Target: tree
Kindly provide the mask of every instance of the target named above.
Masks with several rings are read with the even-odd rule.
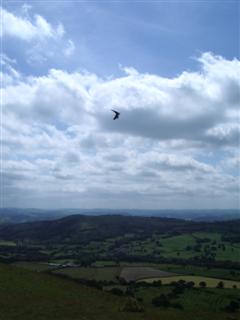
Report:
[[[121,311],[130,312],[143,312],[144,310],[143,308],[135,298],[129,297],[122,308],[121,307]]]
[[[182,310],[184,309],[182,305],[179,303],[173,303],[172,302],[171,307],[176,308]]]
[[[196,284],[192,281],[188,282],[187,281],[186,286],[189,288],[193,288],[195,285]]]
[[[236,301],[232,300],[229,304],[229,305],[226,306],[225,309],[227,312],[236,312],[239,308],[239,303]]]
[[[162,285],[162,281],[160,280],[156,280],[158,281],[153,281],[152,285],[156,287],[161,286]]]
[[[125,294],[125,295],[134,297],[134,292],[132,288],[131,287],[127,287]]]
[[[220,289],[224,288],[224,283],[225,282],[221,281],[217,284],[217,288],[222,288]]]
[[[200,283],[199,281],[199,285],[201,288],[205,288],[206,286],[206,282],[205,281],[201,281]]]
[[[173,288],[172,293],[176,295],[178,295],[184,293],[184,286],[177,286]]]
[[[154,306],[161,307],[161,306],[167,308],[170,306],[170,303],[167,296],[165,294],[161,294],[161,295],[156,297],[152,299],[152,303]]]
[[[122,296],[123,295],[123,291],[121,289],[117,288],[112,288],[110,291],[111,293],[117,295]]]

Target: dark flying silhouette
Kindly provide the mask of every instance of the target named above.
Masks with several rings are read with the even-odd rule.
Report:
[[[120,113],[112,109],[111,109],[115,114],[113,118],[113,120],[115,120],[119,118]]]

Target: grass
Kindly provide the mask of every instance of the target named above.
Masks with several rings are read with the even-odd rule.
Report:
[[[0,246],[16,246],[16,243],[13,241],[8,241],[0,240]]]
[[[211,248],[211,252],[215,254],[215,259],[218,261],[223,261],[227,260],[239,262],[240,258],[240,245],[236,244],[231,244],[227,242],[221,240],[221,235],[217,233],[200,232],[196,232],[191,234],[184,234],[175,236],[171,236],[166,238],[158,235],[140,242],[133,242],[129,250],[128,251],[132,254],[157,254],[159,251],[161,256],[168,258],[178,258],[185,259],[192,258],[195,256],[204,256],[205,254],[204,247],[208,244]],[[202,244],[199,252],[193,249],[197,244],[197,239],[208,239],[208,242]],[[187,245],[193,248],[192,249],[186,250]],[[221,245],[225,245],[223,249]],[[140,252],[138,248],[142,248]],[[159,247],[158,242],[160,242],[160,246]],[[213,247],[217,247],[214,250]]]
[[[171,258],[189,259],[198,256],[198,257],[213,258],[217,261],[223,261],[228,260],[234,262],[240,262],[240,245],[236,243],[231,244],[230,242],[222,241],[220,233],[197,232],[192,233],[170,236],[167,237],[159,234],[155,234],[143,240],[134,240],[134,234],[129,234],[119,237],[111,238],[100,241],[91,241],[87,244],[56,244],[48,246],[43,246],[41,252],[49,255],[51,260],[61,259],[65,256],[65,259],[71,259],[74,254],[76,258],[85,255],[92,255],[97,256],[99,260],[104,259],[110,252],[114,255],[117,253],[113,250],[120,250],[125,254],[133,257],[136,256],[152,256],[156,258],[160,257]],[[10,241],[0,241],[0,248],[3,246],[15,246],[15,243]],[[207,239],[207,242],[201,242],[197,251],[196,247],[200,239]],[[122,241],[122,244],[116,246],[116,241]],[[9,256],[4,251],[3,256]],[[30,247],[34,247],[34,243],[31,243]],[[130,239],[126,243],[126,239]]]
[[[206,293],[205,290],[186,290],[183,295],[180,295],[179,299],[176,300],[181,303],[184,307],[185,309],[190,310],[202,309],[204,310],[211,309],[212,311],[216,311],[220,310],[225,307],[224,306],[228,305],[231,300],[234,299],[238,299],[240,296],[240,291],[235,289],[233,294],[232,290],[228,289],[224,289],[223,291],[219,289],[213,289],[209,290],[209,288]]]
[[[209,268],[201,266],[195,266],[187,264],[186,265],[166,264],[159,264],[157,267],[162,270],[163,270],[180,274],[196,275],[216,278],[220,278],[230,280],[240,281],[240,271],[236,270],[232,270],[220,268]]]
[[[240,298],[240,290],[216,289],[197,289],[184,292],[184,294],[179,296],[179,300],[184,306],[184,310],[168,309],[153,307],[151,303],[152,298],[162,293],[168,293],[172,290],[172,286],[162,286],[158,288],[137,288],[135,293],[136,297],[142,297],[144,301],[145,311],[141,313],[120,312],[120,307],[124,305],[127,298],[113,295],[109,293],[80,285],[74,282],[47,274],[34,272],[13,266],[0,264],[0,320],[97,320],[159,320],[163,319],[168,320],[210,320],[214,319],[223,320],[229,319],[229,316],[220,309],[228,304],[230,300]],[[231,319],[238,319],[239,314],[231,315]]]
[[[171,301],[176,302],[181,304],[184,308],[184,310],[193,311],[199,310],[212,311],[216,312],[220,310],[229,303],[232,299],[236,300],[240,298],[240,290],[222,289],[190,289],[186,290],[176,298]],[[152,305],[152,299],[157,296],[163,294],[167,294],[172,291],[173,287],[169,286],[161,286],[163,287],[151,288],[139,288],[135,293],[138,298],[142,298],[145,305]]]
[[[86,267],[72,268],[68,267],[70,268],[65,268],[55,271],[54,272],[54,273],[67,275],[68,276],[72,278],[79,279],[95,280],[100,281],[104,280],[111,281],[115,281],[116,283],[116,277],[119,276],[120,272],[120,267],[105,267],[101,268],[101,267],[96,268],[92,267]]]
[[[86,287],[64,279],[60,279],[53,276],[41,273],[37,273],[7,265],[0,264],[0,311],[0,320],[85,320],[106,320],[110,319],[123,320],[137,320],[143,319],[143,314],[131,314],[119,311],[119,309],[126,299],[114,296],[108,293],[91,288]]]
[[[29,270],[41,272],[42,271],[50,270],[52,268],[47,263],[37,262],[16,262],[12,264],[14,266],[23,268]]]
[[[162,284],[169,284],[175,281],[183,280],[188,281],[186,282],[193,281],[195,284],[195,286],[199,286],[199,282],[203,281],[206,282],[206,286],[209,287],[215,288],[220,281],[223,281],[225,289],[226,288],[232,288],[234,284],[235,286],[236,284],[237,288],[240,288],[240,282],[236,281],[228,280],[213,278],[198,276],[193,276],[181,275],[181,276],[161,277],[159,277],[144,279],[144,281],[150,283],[154,281],[161,280],[162,282]]]
[[[94,267],[105,267],[118,266],[118,263],[114,261],[97,261],[91,265]]]

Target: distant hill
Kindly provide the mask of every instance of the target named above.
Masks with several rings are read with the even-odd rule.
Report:
[[[66,215],[64,212],[56,210],[49,210],[30,208],[25,209],[19,208],[0,208],[0,224],[4,224],[21,223],[33,221],[47,220],[51,220],[60,218]]]
[[[230,209],[220,210],[221,209],[212,210],[155,210],[113,209],[60,209],[52,210],[29,208],[0,208],[0,224],[24,223],[25,222],[38,221],[58,219],[67,216],[79,214],[84,215],[90,216],[113,215],[135,216],[146,217],[163,217],[189,220],[196,221],[220,221],[233,220],[240,219],[240,210],[236,209]]]
[[[133,233],[140,238],[149,236],[154,233],[169,234],[179,234],[200,231],[227,233],[234,235],[239,233],[240,227],[240,220],[219,222],[196,222],[177,219],[153,217],[146,217],[111,215],[98,216],[72,215],[57,220],[32,222],[0,226],[0,238],[2,239],[15,241],[21,239],[27,239],[35,241],[66,242],[77,242],[86,243],[90,241],[101,241],[108,238],[121,236]]]

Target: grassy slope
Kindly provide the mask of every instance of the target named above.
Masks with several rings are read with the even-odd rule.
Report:
[[[46,263],[36,262],[29,262],[19,261],[21,262],[16,262],[12,264],[14,266],[23,268],[28,270],[35,271],[39,271],[39,272],[53,269]]]
[[[30,271],[6,265],[0,264],[0,320],[95,320],[97,319],[102,320],[158,320],[162,319],[169,320],[213,320],[211,319],[225,320],[229,319],[229,315],[219,310],[219,305],[212,308],[213,300],[216,299],[215,295],[206,296],[203,302],[201,297],[196,293],[197,297],[190,294],[190,297],[180,296],[185,308],[184,310],[154,308],[151,304],[151,289],[145,289],[137,295],[143,297],[146,301],[144,313],[128,313],[119,311],[119,307],[124,304],[125,298],[123,298],[90,288],[85,287],[64,279],[60,279],[50,275]],[[219,298],[223,303],[223,307],[228,301],[224,297],[225,289],[217,291],[223,296]],[[153,288],[155,296],[163,290],[170,290],[164,286],[157,289]],[[202,305],[196,305],[195,301]],[[191,298],[191,303],[187,301]]]
[[[221,309],[228,305],[229,301],[233,299],[235,300],[240,298],[240,290],[224,289],[203,289],[199,290],[191,289],[187,290],[177,298],[172,300],[172,302],[176,302],[181,304],[184,308],[184,311],[182,311],[182,320],[187,313],[187,315],[192,314],[192,319],[200,319],[204,320],[209,319],[211,314],[213,315],[212,319],[239,319],[240,313],[231,314],[231,315],[221,311]],[[171,286],[165,286],[157,288],[139,288],[136,294],[137,297],[144,299],[146,307],[151,305],[152,298],[161,294],[168,294],[171,290]]]
[[[22,269],[0,264],[0,320],[52,320],[56,319],[61,320],[94,320],[99,319],[103,320],[110,319],[118,319],[133,320],[142,319],[143,315],[120,312],[119,307],[124,303],[124,299],[90,288],[79,285],[64,279],[59,279],[46,274],[36,273]]]
[[[100,268],[84,267],[80,267],[78,268],[66,268],[55,271],[55,273],[68,275],[69,276],[76,279],[80,278],[91,280],[93,279],[99,281],[103,280],[112,281],[116,281],[116,276],[119,276],[120,272],[120,267],[112,267]]]

